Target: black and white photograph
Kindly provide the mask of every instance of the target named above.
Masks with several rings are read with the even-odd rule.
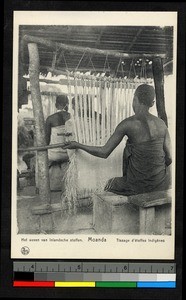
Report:
[[[177,12],[172,12],[34,12],[16,11],[14,15],[13,74],[13,92],[12,107],[13,111],[12,158],[12,210],[11,253],[13,258],[88,258],[139,259],[143,258],[160,259],[170,259],[174,257],[175,223],[175,184],[176,100]]]

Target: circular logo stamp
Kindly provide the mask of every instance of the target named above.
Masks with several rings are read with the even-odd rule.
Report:
[[[30,251],[29,247],[25,246],[21,248],[21,253],[24,255],[28,255]]]

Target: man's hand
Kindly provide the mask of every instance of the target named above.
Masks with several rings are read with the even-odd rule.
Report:
[[[75,141],[70,141],[72,142],[66,142],[62,148],[65,149],[75,149],[79,148],[79,143]]]

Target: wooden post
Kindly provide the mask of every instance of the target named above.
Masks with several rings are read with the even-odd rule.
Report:
[[[165,108],[164,89],[164,76],[162,59],[159,57],[154,57],[152,61],[152,67],[154,79],[156,96],[156,104],[158,115],[158,117],[162,119],[168,127],[168,122],[166,113]]]
[[[43,111],[41,100],[40,90],[39,83],[39,56],[37,44],[33,43],[28,43],[29,59],[29,73],[31,89],[31,96],[33,105],[33,109],[35,121],[36,136],[37,146],[46,146],[45,129]],[[40,198],[43,204],[51,205],[50,192],[50,184],[49,179],[48,162],[47,149],[42,151],[38,151],[37,155],[38,163],[39,190]]]

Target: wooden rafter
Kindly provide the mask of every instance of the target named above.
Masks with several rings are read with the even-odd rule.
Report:
[[[129,58],[127,59],[137,58],[139,57],[139,54],[127,53],[122,53],[117,51],[111,50],[104,50],[93,48],[79,46],[69,45],[61,43],[55,42],[42,38],[31,36],[25,35],[23,38],[25,42],[41,44],[53,49],[55,49],[58,47],[59,47],[64,50],[68,51],[72,51],[84,53],[85,51],[90,54],[92,54],[103,55],[103,56],[107,55],[118,58]],[[154,57],[158,57],[165,58],[165,54],[148,54],[142,53],[144,54],[140,54],[141,57],[151,58]]]

